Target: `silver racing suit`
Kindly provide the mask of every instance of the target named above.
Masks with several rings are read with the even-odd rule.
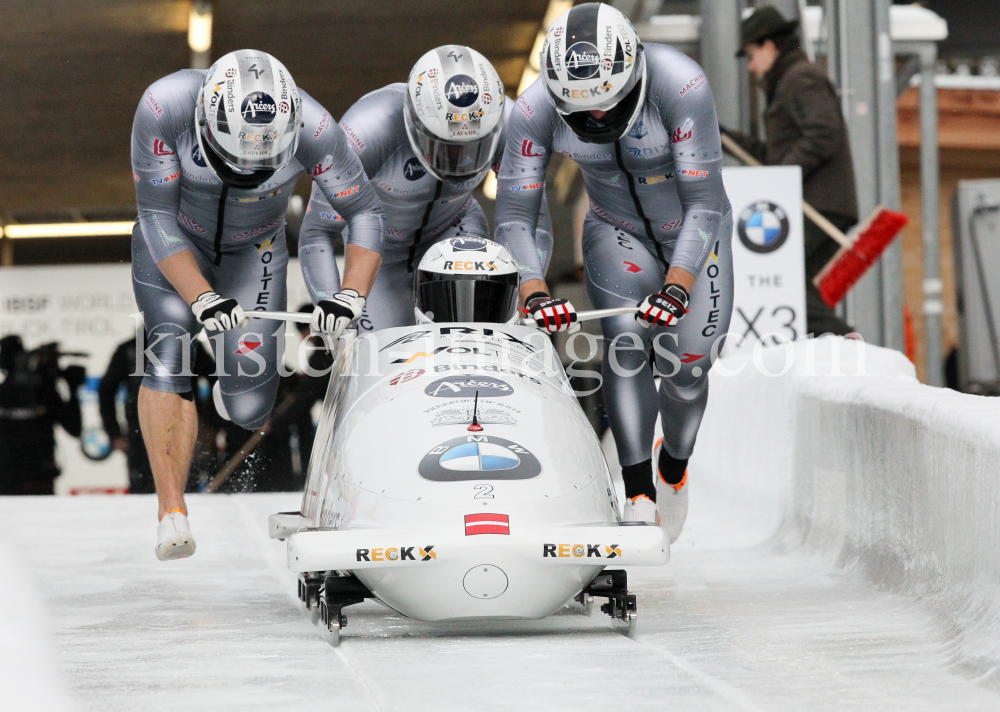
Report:
[[[157,268],[158,261],[189,249],[207,280],[220,295],[237,299],[245,310],[285,310],[288,252],[284,234],[284,214],[297,179],[308,170],[330,210],[332,205],[350,226],[350,242],[381,252],[384,213],[355,153],[349,147],[343,131],[323,107],[301,90],[303,123],[296,152],[291,162],[255,189],[239,189],[225,185],[215,176],[200,153],[194,126],[195,106],[205,71],[183,69],[156,82],[147,89],[135,115],[131,141],[132,164],[139,218],[133,232],[133,281],[136,299],[145,323],[149,364],[142,385],[154,390],[181,393],[190,391],[190,338],[202,329],[190,308]],[[284,322],[251,319],[246,327],[234,329],[212,337],[223,399],[231,420],[248,429],[258,428],[267,420],[276,394],[284,337]]]
[[[427,171],[412,151],[405,129],[403,114],[406,85],[398,82],[361,97],[342,117],[340,124],[350,144],[357,153],[386,212],[386,239],[382,265],[359,326],[363,331],[414,324],[413,271],[428,248],[436,242],[462,234],[490,235],[486,217],[472,193],[489,170],[464,181],[439,181]],[[306,282],[314,302],[335,293],[340,287],[331,245],[347,226],[338,212],[331,209],[318,187],[314,186],[309,206],[301,229],[299,250]],[[537,233],[533,248],[541,270],[547,268],[552,249],[552,228],[546,202],[542,198],[536,208]],[[492,167],[498,169],[504,148],[504,137],[502,133]],[[504,121],[510,116],[513,102],[507,99]]]
[[[553,150],[579,164],[590,201],[583,239],[586,287],[596,308],[637,305],[645,296],[661,290],[668,266],[681,267],[698,278],[690,296],[690,312],[674,327],[644,329],[631,314],[602,320],[604,340],[603,395],[622,466],[650,460],[656,412],[661,413],[666,451],[677,460],[690,457],[707,400],[707,374],[722,345],[715,343],[727,333],[732,309],[731,209],[722,183],[722,152],[713,96],[702,69],[684,54],[666,45],[645,44],[647,94],[640,114],[626,136],[611,144],[583,143],[559,117],[540,79],[523,92],[507,125],[506,147],[498,182],[495,238],[512,252],[524,279],[544,278],[534,247],[535,222],[547,166]],[[656,372],[662,375],[658,394],[648,358],[653,348]]]

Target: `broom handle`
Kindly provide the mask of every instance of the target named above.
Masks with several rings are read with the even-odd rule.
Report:
[[[266,435],[264,429],[258,429],[230,459],[208,484],[205,491],[212,494],[217,491],[240,465],[257,447]],[[277,418],[283,415],[296,400],[296,394],[289,394],[273,413],[272,418]]]
[[[849,248],[852,244],[850,239],[841,231],[807,202],[803,199],[802,204],[803,214],[830,237],[843,247]],[[757,167],[762,165],[759,161],[746,151],[731,137],[723,133],[721,137],[723,147],[744,164]]]

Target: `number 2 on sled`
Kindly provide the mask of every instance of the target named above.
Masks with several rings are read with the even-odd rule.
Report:
[[[489,499],[494,498],[493,491],[493,486],[488,484],[479,484],[474,486],[474,490],[478,493],[474,495],[474,499]]]

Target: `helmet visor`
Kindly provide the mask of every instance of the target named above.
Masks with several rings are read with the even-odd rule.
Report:
[[[407,96],[405,118],[405,123],[411,145],[429,171],[440,179],[467,179],[477,175],[490,165],[499,141],[502,122],[497,124],[488,134],[466,142],[443,139],[426,130],[414,112]]]
[[[601,118],[597,119],[588,111],[579,111],[568,114],[561,114],[562,119],[582,141],[597,144],[607,144],[615,142],[629,129],[637,112],[638,103],[643,97],[644,84],[640,81],[632,88],[630,92]]]
[[[507,323],[516,313],[518,299],[518,274],[479,277],[473,280],[468,277],[423,272],[418,276],[416,288],[416,302],[419,309],[430,319],[437,323],[454,322],[472,322]]]

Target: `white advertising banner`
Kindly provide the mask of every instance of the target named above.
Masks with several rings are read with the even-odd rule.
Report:
[[[806,328],[804,248],[801,179],[801,169],[797,166],[774,166],[770,167],[735,167],[722,169],[724,184],[733,209],[734,222],[733,247],[734,281],[734,306],[730,328],[730,335],[741,337],[727,339],[725,354],[751,353],[756,343],[769,347],[803,338]]]
[[[0,269],[0,335],[17,334],[21,336],[28,351],[48,342],[58,342],[62,352],[83,352],[89,355],[85,358],[61,359],[61,366],[76,363],[86,366],[88,377],[86,386],[81,392],[84,432],[99,430],[101,426],[97,400],[97,387],[117,346],[135,334],[137,308],[133,293],[130,264],[110,265],[20,267]],[[83,455],[79,441],[57,428],[58,460],[63,473],[56,482],[56,492],[62,494],[127,487],[127,469],[124,455],[116,452],[104,461],[91,461]],[[288,269],[288,305],[293,310],[309,299],[297,260],[291,260]],[[287,353],[294,358],[298,341],[295,329],[286,330],[289,339]]]

